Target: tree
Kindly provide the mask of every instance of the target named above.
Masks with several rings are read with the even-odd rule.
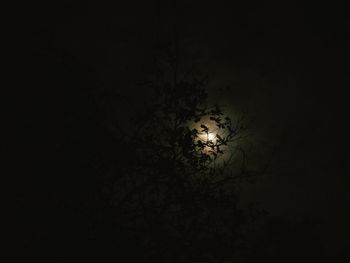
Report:
[[[239,198],[235,190],[239,181],[250,178],[256,174],[247,170],[245,153],[240,144],[244,136],[244,127],[241,119],[234,121],[224,113],[219,105],[207,106],[208,95],[206,91],[207,78],[193,76],[179,78],[176,57],[169,56],[167,60],[163,60],[157,74],[141,85],[149,91],[151,102],[134,123],[134,129],[122,135],[123,161],[118,161],[118,172],[104,181],[104,185],[110,188],[104,195],[115,212],[116,225],[123,228],[146,252],[146,258],[164,262],[223,262],[243,257],[243,228],[251,219],[247,212],[239,208]]]

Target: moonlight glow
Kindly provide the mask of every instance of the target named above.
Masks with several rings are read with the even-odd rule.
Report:
[[[216,150],[208,146],[211,145],[216,144],[218,139],[216,135],[223,136],[223,131],[217,127],[217,126],[215,122],[216,121],[210,120],[209,116],[207,117],[203,117],[199,122],[195,123],[194,122],[191,126],[198,131],[197,138],[197,139],[201,141],[203,143],[208,145],[203,148],[204,153],[208,153]],[[202,125],[204,125],[207,129],[208,130],[204,130]]]
[[[204,132],[199,133],[198,138],[203,142],[211,142],[215,143],[216,139],[216,133],[212,131],[209,130],[208,134]]]
[[[217,164],[232,161],[234,157],[232,156],[237,156],[238,151],[236,150],[240,147],[236,147],[241,143],[237,140],[226,143],[224,142],[227,137],[230,133],[227,126],[221,126],[210,116],[204,116],[199,121],[190,123],[190,128],[196,130],[197,134],[195,141],[200,141],[204,145],[201,151],[206,154],[210,155]],[[222,119],[226,118],[223,115]]]

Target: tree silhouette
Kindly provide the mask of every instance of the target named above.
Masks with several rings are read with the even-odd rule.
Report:
[[[247,211],[242,210],[239,206],[239,198],[236,191],[239,182],[257,175],[247,169],[245,153],[239,142],[244,138],[245,130],[241,118],[234,121],[224,113],[219,105],[207,106],[208,95],[206,91],[207,78],[194,76],[179,78],[176,59],[170,56],[163,62],[156,75],[141,84],[148,91],[152,102],[134,122],[134,129],[128,130],[126,134],[120,135],[118,150],[123,149],[122,159],[115,162],[115,173],[101,181],[103,192],[101,196],[109,205],[114,217],[115,226],[122,227],[145,252],[145,257],[153,261],[170,262],[224,262],[228,260],[238,259],[243,256],[243,228],[252,218]]]
[[[147,105],[140,107],[142,111],[123,130],[125,116],[111,124],[105,116],[111,109],[98,103],[104,100],[97,96],[101,88],[89,65],[83,64],[68,52],[35,52],[29,56],[35,59],[35,66],[23,76],[23,84],[28,81],[37,85],[35,89],[27,90],[19,104],[15,129],[5,147],[8,156],[13,157],[7,164],[12,168],[14,189],[11,196],[14,203],[11,221],[18,226],[8,239],[16,245],[16,250],[27,252],[15,256],[33,257],[36,261],[78,262],[114,262],[123,258],[123,262],[220,262],[244,257],[244,226],[252,220],[250,212],[239,208],[239,197],[236,190],[239,182],[255,176],[247,167],[245,154],[240,143],[246,133],[241,119],[233,120],[225,114],[219,105],[208,105],[207,78],[190,75],[181,75],[175,66],[174,59],[163,60],[156,73],[143,83],[138,90],[144,89],[148,92]],[[19,158],[24,160],[21,166],[17,165]]]

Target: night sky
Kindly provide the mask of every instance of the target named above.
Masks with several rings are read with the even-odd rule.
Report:
[[[11,221],[16,223],[9,238],[16,250],[24,250],[29,254],[42,248],[47,251],[51,262],[71,262],[57,251],[44,246],[53,234],[56,240],[72,239],[84,231],[83,225],[79,230],[79,216],[64,216],[62,211],[68,214],[86,200],[92,199],[96,177],[92,163],[96,152],[107,152],[114,146],[109,143],[108,129],[113,130],[115,120],[120,113],[136,116],[148,94],[137,83],[153,71],[153,54],[162,47],[172,43],[176,34],[183,63],[209,75],[209,95],[227,108],[232,115],[244,112],[250,121],[251,141],[254,147],[251,162],[263,161],[273,153],[273,158],[266,173],[257,178],[254,184],[248,184],[240,190],[244,200],[254,200],[269,213],[264,220],[273,229],[280,227],[291,241],[290,249],[304,237],[293,233],[310,231],[313,239],[321,245],[310,252],[314,257],[303,257],[304,252],[297,252],[300,262],[307,258],[311,261],[321,254],[325,262],[338,262],[342,256],[348,256],[350,227],[347,157],[348,119],[347,113],[349,78],[348,66],[349,52],[349,9],[336,2],[309,4],[290,1],[261,2],[233,1],[132,1],[95,1],[48,1],[41,3],[28,3],[18,9],[10,23],[17,29],[11,29],[15,58],[11,62],[12,80],[5,93],[15,98],[13,103],[6,103],[3,111],[6,135],[3,139],[3,151],[6,156],[7,172],[2,175],[8,178],[11,193],[7,194],[5,200],[9,204]],[[65,237],[55,234],[60,224],[71,229]],[[223,95],[218,88],[230,87]],[[270,232],[263,240],[273,237]],[[83,253],[87,248],[76,248]],[[70,220],[77,220],[70,227]],[[75,249],[67,248],[68,253]]]

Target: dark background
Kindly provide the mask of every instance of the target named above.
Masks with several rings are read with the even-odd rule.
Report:
[[[85,230],[79,222],[80,204],[93,196],[95,182],[94,153],[108,146],[108,124],[115,117],[112,111],[127,106],[127,98],[143,94],[134,83],[150,72],[152,56],[159,46],[173,42],[175,25],[181,51],[187,58],[210,76],[210,94],[218,96],[218,87],[228,85],[232,88],[222,101],[234,111],[245,111],[253,121],[252,126],[259,155],[264,156],[265,150],[276,146],[277,150],[269,173],[259,178],[255,184],[247,186],[243,194],[247,199],[258,200],[270,213],[271,219],[287,225],[309,220],[313,225],[312,234],[321,244],[323,254],[327,261],[336,261],[347,254],[350,230],[348,179],[346,163],[347,149],[347,90],[349,83],[348,63],[349,29],[348,9],[336,2],[310,4],[279,1],[275,3],[236,1],[118,1],[108,3],[100,1],[49,1],[19,5],[11,8],[11,17],[8,21],[11,60],[4,66],[11,69],[10,82],[4,86],[3,120],[5,133],[2,145],[6,170],[5,203],[10,207],[11,223],[15,222],[8,240],[17,245],[17,250],[27,249],[29,254],[38,247],[50,254],[58,252],[46,240],[53,232],[57,240],[68,238],[68,243]],[[295,234],[290,242],[302,242],[302,235]],[[126,108],[129,113],[138,109]],[[75,250],[73,243],[67,250]],[[117,107],[112,98],[118,98]]]

